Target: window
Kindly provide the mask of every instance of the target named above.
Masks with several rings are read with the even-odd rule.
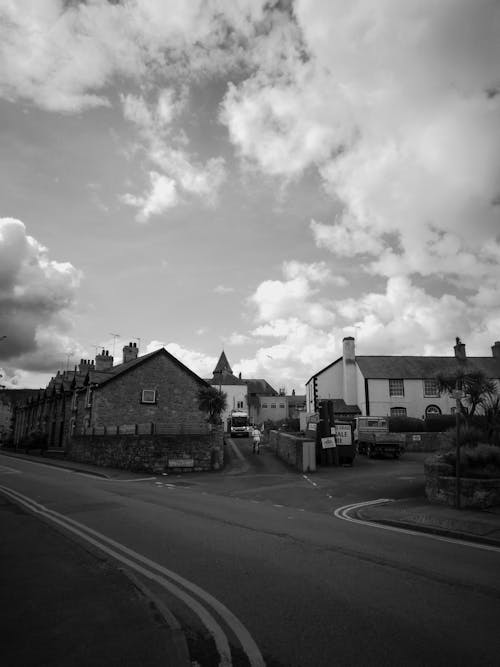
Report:
[[[435,396],[439,396],[439,393],[437,380],[433,379],[424,379],[424,396],[427,397]]]
[[[261,407],[263,408],[267,408],[268,407],[267,403],[263,403]]]
[[[239,409],[243,409],[244,405],[244,402],[242,401],[237,401],[237,403],[236,407]]]
[[[405,407],[395,407],[390,409],[390,416],[392,417],[405,416],[407,415],[407,411]]]
[[[144,403],[152,404],[156,403],[156,390],[152,389],[145,389],[143,390],[142,391],[142,395],[141,402]]]
[[[279,408],[283,409],[285,408],[285,404],[279,404]]]
[[[436,405],[429,405],[428,407],[427,405],[425,412],[426,416],[429,415],[441,415],[442,413],[441,409]]]
[[[389,379],[389,396],[397,396],[399,397],[404,396],[404,383],[403,379]]]
[[[276,404],[275,403],[273,404],[274,403],[270,404],[271,409],[272,408],[276,408]]]
[[[92,391],[90,385],[87,389],[86,396],[86,403],[87,407],[90,407],[92,404]]]

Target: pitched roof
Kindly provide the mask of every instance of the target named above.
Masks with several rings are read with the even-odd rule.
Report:
[[[208,384],[205,380],[200,377],[171,354],[163,347],[152,352],[137,358],[113,367],[107,371],[100,371],[90,370],[88,376],[91,383],[101,386],[109,382],[141,365],[152,358],[160,355],[165,356],[171,361],[201,384]]]
[[[244,381],[248,388],[248,392],[250,395],[255,394],[273,396],[277,396],[278,392],[264,379],[245,379]]]
[[[232,375],[232,370],[230,366],[224,351],[222,351],[216,366],[213,372],[214,375],[222,373],[228,373]]]
[[[212,385],[222,386],[226,385],[244,385],[247,383],[245,381],[228,372],[216,373],[212,378],[204,380],[208,383]]]
[[[313,379],[314,378],[320,375],[334,365],[341,361],[342,361],[342,357],[340,357],[323,368],[319,371],[315,373],[307,380],[305,384],[308,385]]]
[[[452,374],[459,368],[455,357],[435,356],[389,356],[356,356],[357,365],[365,378],[376,379],[397,379],[401,378],[418,379],[433,378],[437,373]],[[500,360],[493,357],[467,357],[466,367],[481,371],[488,377],[500,379]]]

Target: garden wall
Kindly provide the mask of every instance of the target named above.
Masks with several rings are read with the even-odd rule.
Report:
[[[129,434],[72,436],[67,449],[67,459],[74,461],[88,463],[104,467],[111,467],[133,471],[159,474],[165,472],[184,472],[218,470],[223,466],[223,434],[222,427],[215,427],[210,434],[145,435]]]
[[[439,432],[408,432],[403,434],[406,437],[405,450],[409,452],[433,452],[439,450],[444,442],[444,434]]]
[[[271,430],[269,433],[269,446],[276,456],[290,465],[300,472],[316,471],[316,462],[315,445],[314,441],[308,439],[302,438],[280,431]]]
[[[448,464],[427,460],[424,464],[426,483],[425,489],[427,498],[431,502],[455,506],[456,498],[456,480],[454,468]],[[491,478],[487,479],[460,477],[460,507],[485,508],[500,505],[500,479]]]

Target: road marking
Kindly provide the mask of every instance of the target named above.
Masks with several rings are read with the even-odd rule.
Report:
[[[156,582],[180,599],[195,613],[213,637],[220,656],[220,667],[231,667],[232,663],[230,648],[226,635],[214,617],[194,598],[179,587],[180,586],[194,594],[216,612],[232,630],[247,656],[251,667],[265,667],[265,663],[257,645],[246,628],[229,609],[209,593],[190,581],[133,550],[77,521],[48,508],[10,488],[0,485],[0,490],[8,496],[34,513],[38,514],[72,532],[109,555]]]
[[[285,505],[277,504],[273,504],[274,507],[283,508],[284,506]]]
[[[495,546],[468,541],[457,538],[451,538],[422,531],[418,531],[394,526],[377,523],[376,521],[367,521],[349,516],[349,512],[364,507],[392,502],[395,500],[390,499],[377,499],[379,500],[361,502],[343,506],[338,508],[334,512],[334,516],[339,519],[365,526],[419,537],[423,537],[443,542],[460,545],[472,548],[500,553],[500,548]]]
[[[20,470],[14,469],[7,466],[0,466],[0,474],[20,474],[21,472]]]
[[[315,487],[318,487],[318,484],[310,479],[309,478],[308,476],[304,475],[303,476],[303,477],[307,482]]]

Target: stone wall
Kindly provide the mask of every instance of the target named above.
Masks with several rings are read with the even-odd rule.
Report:
[[[409,432],[402,434],[406,436],[405,450],[409,452],[433,452],[439,450],[443,443],[443,433],[437,432],[415,432],[413,433]]]
[[[311,440],[291,435],[281,431],[270,430],[268,444],[270,448],[276,456],[290,465],[297,470],[303,472],[316,470],[315,451],[315,443]]]
[[[424,464],[426,483],[425,489],[427,498],[431,502],[455,506],[456,498],[456,478],[453,466],[428,459]],[[481,479],[460,477],[460,507],[479,508],[485,508],[500,505],[500,479]]]
[[[75,436],[70,440],[67,450],[67,456],[69,460],[93,464],[98,466],[124,469],[136,472],[145,472],[155,474],[166,472],[184,472],[218,470],[223,466],[223,434],[222,427],[215,427],[211,433],[196,435],[107,435]]]

